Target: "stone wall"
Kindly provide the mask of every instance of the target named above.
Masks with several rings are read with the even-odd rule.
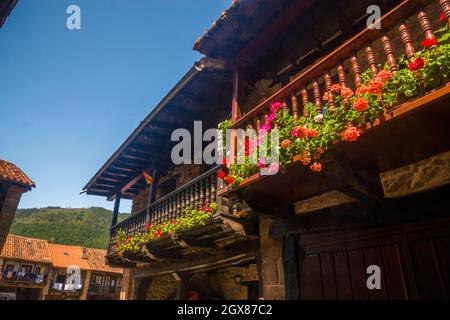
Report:
[[[248,267],[250,268],[240,267],[231,267],[218,270],[214,275],[214,279],[217,284],[224,300],[247,300],[248,297],[247,288],[245,285],[240,285],[235,282],[234,277],[236,275],[242,275],[242,282],[249,281],[258,281],[258,275],[256,266],[257,265],[253,264]]]
[[[273,300],[280,300],[285,299],[284,277],[283,264],[283,239],[275,239],[269,237],[269,227],[272,220],[269,216],[260,216],[260,252],[262,277],[263,295],[264,299]]]
[[[172,275],[164,275],[153,278],[151,283],[147,291],[146,300],[164,300],[169,299],[176,290],[178,282]]]

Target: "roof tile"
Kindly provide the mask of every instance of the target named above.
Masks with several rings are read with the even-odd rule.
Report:
[[[34,182],[26,176],[26,174],[17,167],[17,166],[10,162],[3,160],[0,159],[0,180],[3,180],[9,182],[15,183],[30,188],[35,186]]]
[[[0,254],[0,257],[7,259],[17,260],[29,262],[49,264],[52,262],[49,249],[48,244],[46,240],[35,239],[31,238],[12,235],[8,235],[4,246]]]

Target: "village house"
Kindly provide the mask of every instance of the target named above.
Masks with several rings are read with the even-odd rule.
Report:
[[[30,190],[35,187],[34,182],[29,179],[17,166],[10,162],[0,159],[0,250],[2,249],[7,237],[21,198],[22,194]]]
[[[47,241],[43,240],[12,235],[8,235],[4,246],[0,253],[0,268],[1,272],[0,285],[0,299],[35,300],[42,299],[42,292],[48,281],[48,274],[50,270],[52,262]]]
[[[64,300],[119,300],[121,292],[123,270],[119,268],[113,268],[105,264],[106,250],[54,244],[50,244],[45,240],[23,237],[9,234],[4,247],[0,254],[0,269],[1,273],[0,284],[0,299],[25,300],[49,300],[53,299]]]
[[[450,223],[447,206],[443,201],[450,190],[449,99],[448,71],[450,67],[448,42],[439,40],[450,21],[450,2],[446,0],[363,1],[287,0],[236,0],[194,45],[194,49],[205,55],[167,95],[100,169],[83,189],[88,194],[102,196],[115,201],[109,249],[106,257],[109,264],[125,268],[123,289],[127,299],[294,299],[447,299],[450,294]],[[203,120],[203,129],[221,124],[218,128],[280,130],[280,173],[262,177],[258,171],[266,163],[231,165],[239,145],[233,141],[231,157],[222,166],[192,165],[173,165],[171,161],[171,132],[178,127],[193,132],[193,120]],[[367,7],[377,5],[381,10],[380,28],[367,28]],[[132,199],[132,216],[117,224],[117,217],[121,199]],[[381,285],[372,287],[367,284],[368,270],[377,270]]]
[[[43,293],[44,300],[118,300],[120,297],[121,283],[123,270],[119,268],[113,268],[106,265],[104,257],[107,251],[103,250],[74,246],[55,244],[49,244],[49,250],[52,261],[52,268],[49,275],[49,279]]]

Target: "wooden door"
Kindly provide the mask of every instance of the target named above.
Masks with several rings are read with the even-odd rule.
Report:
[[[302,299],[336,300],[423,299],[445,299],[449,297],[450,279],[450,219],[408,224],[374,228],[348,232],[335,232],[305,235],[300,236],[300,286]],[[378,265],[381,270],[381,289],[368,290],[366,283],[368,276],[366,270],[369,265]]]

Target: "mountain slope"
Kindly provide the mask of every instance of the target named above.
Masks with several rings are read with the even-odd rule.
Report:
[[[52,243],[83,246],[95,248],[106,249],[109,241],[109,229],[111,222],[112,212],[103,208],[97,207],[75,209],[71,208],[47,207],[48,208],[30,209],[19,209],[16,214],[10,233],[17,235],[32,237],[41,239],[45,239]],[[119,221],[126,218],[129,214],[119,214]]]

